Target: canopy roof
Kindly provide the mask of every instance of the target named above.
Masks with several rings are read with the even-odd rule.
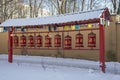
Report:
[[[26,26],[31,26],[42,25],[46,25],[50,24],[48,25],[55,24],[59,25],[60,24],[73,22],[78,21],[78,22],[83,21],[90,20],[88,21],[95,19],[99,19],[102,14],[105,10],[106,9],[99,9],[97,10],[87,11],[75,13],[72,13],[60,15],[46,17],[34,18],[27,18],[15,19],[11,19],[7,20],[0,25],[2,27],[8,27],[15,26],[13,27]]]

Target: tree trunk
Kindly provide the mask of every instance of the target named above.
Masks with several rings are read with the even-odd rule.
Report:
[[[116,8],[117,4],[116,6],[116,0],[111,0],[113,7],[113,13],[116,13]]]
[[[29,1],[30,13],[29,12],[31,19],[32,17],[32,0],[29,0]]]
[[[118,11],[117,9],[117,14],[120,15],[120,0],[119,0]]]
[[[92,7],[93,3],[92,5],[93,1],[94,0],[90,0],[90,10],[92,10]]]
[[[82,10],[83,12],[84,8],[85,0],[82,0],[81,12]]]
[[[76,2],[78,1],[74,0],[73,8],[73,12],[77,11],[76,10]]]

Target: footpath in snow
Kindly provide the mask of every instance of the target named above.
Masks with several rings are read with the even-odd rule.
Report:
[[[81,60],[79,59],[62,58],[45,57],[37,56],[26,56],[14,55],[13,58],[13,62],[19,64],[17,65],[22,64],[30,64],[41,65],[45,68],[46,67],[50,67],[51,65],[54,66],[60,66],[69,67],[80,68],[89,69],[97,71],[100,71],[99,64],[99,62],[97,61]],[[120,74],[120,63],[116,62],[106,62],[106,73]],[[3,61],[7,61],[7,57],[9,56],[5,55],[0,55],[0,61],[3,60]]]

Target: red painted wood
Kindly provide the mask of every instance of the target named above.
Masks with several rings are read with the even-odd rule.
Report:
[[[12,31],[9,31],[8,34],[8,62],[12,63],[13,59],[13,50],[12,45],[13,47],[12,40]]]
[[[12,49],[21,49],[34,50],[58,50],[56,49],[65,50],[100,50],[96,48],[78,48],[66,49],[61,47],[57,48],[39,48],[41,47],[37,48],[39,47],[33,48],[26,48],[28,47],[24,48],[26,47],[22,48],[18,48],[16,47]]]
[[[104,29],[104,25],[99,24],[100,29],[99,32],[99,36],[100,40],[99,41],[99,45],[100,48],[99,51],[100,49],[99,53],[100,51],[99,55],[100,65],[101,71],[105,73],[105,34],[103,33],[105,33]]]

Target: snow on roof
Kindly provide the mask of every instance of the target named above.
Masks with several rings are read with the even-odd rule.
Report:
[[[98,9],[100,10],[85,11],[84,12],[72,13],[60,15],[46,17],[34,18],[25,18],[21,19],[23,18],[19,19],[11,19],[7,20],[0,25],[0,26],[4,27],[15,26],[13,27],[20,26],[25,26],[40,25],[50,24],[65,23],[74,21],[87,20],[96,18],[100,18],[101,13],[105,10],[103,9]]]

